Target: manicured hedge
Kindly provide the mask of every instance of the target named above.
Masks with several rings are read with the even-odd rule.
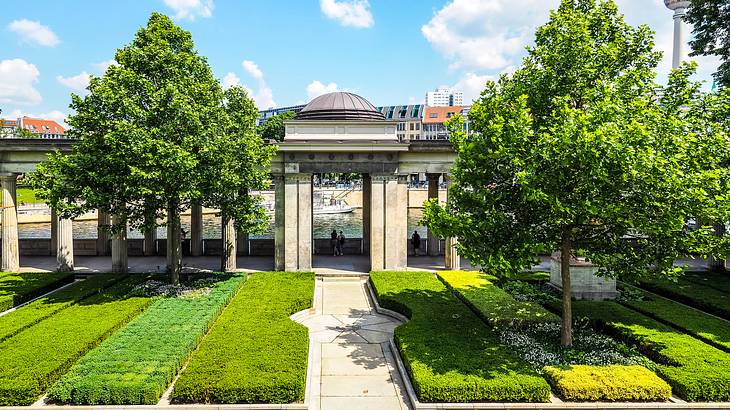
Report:
[[[5,340],[23,330],[96,293],[122,279],[127,275],[111,274],[100,274],[72,284],[56,292],[36,300],[31,303],[0,317],[0,342]]]
[[[510,350],[499,342],[496,334],[491,330],[468,308],[447,289],[431,272],[371,272],[370,279],[381,305],[386,308],[397,311],[409,317],[410,321],[395,330],[395,341],[403,358],[419,399],[424,402],[463,402],[496,401],[548,402],[550,395],[550,388],[546,381]]]
[[[714,288],[725,293],[730,293],[730,275],[726,272],[693,271],[686,271],[678,280],[681,282],[690,282],[699,284]]]
[[[664,401],[671,397],[671,387],[650,370],[638,365],[624,366],[620,365],[604,366],[592,366],[577,365],[564,368],[552,367],[545,367],[545,374],[558,395],[566,400],[579,401]]]
[[[286,403],[304,400],[305,392],[309,338],[307,329],[289,318],[291,314],[311,307],[314,289],[314,276],[310,273],[269,272],[252,274],[215,323],[196,351],[174,386],[173,400],[177,402],[256,403]]]
[[[585,316],[597,322],[609,332],[629,342],[636,344],[643,352],[657,363],[657,373],[670,383],[675,393],[686,400],[695,401],[730,401],[730,354],[722,351],[678,330],[614,302],[575,302],[573,307],[576,315]]]
[[[622,302],[626,305],[651,317],[675,327],[694,336],[722,350],[730,353],[730,322],[662,297],[640,291],[643,296],[642,300]]]
[[[476,271],[441,271],[437,274],[448,288],[455,292],[457,296],[473,308],[479,316],[493,327],[498,329],[536,323],[560,323],[560,318],[539,305],[531,302],[518,302],[508,293],[493,284],[495,277]]]
[[[67,371],[76,360],[97,345],[117,329],[139,314],[152,300],[148,298],[127,296],[131,289],[144,278],[140,275],[132,277],[98,294],[70,307],[0,343],[0,405],[29,405],[36,401],[52,383]]]
[[[664,280],[659,280],[648,282],[642,282],[641,286],[649,290],[659,294],[724,318],[730,320],[730,293],[719,290],[714,287],[697,283],[684,279],[680,278],[677,283]]]
[[[245,275],[230,275],[216,274],[217,280],[209,294],[203,294],[162,298],[154,302],[147,310],[77,362],[66,375],[53,386],[47,394],[50,399],[57,402],[77,404],[156,404],[185,362],[217,317],[245,279]]]
[[[61,286],[74,281],[74,274],[70,272],[37,273],[22,273],[6,274],[0,275],[0,312],[10,309]]]

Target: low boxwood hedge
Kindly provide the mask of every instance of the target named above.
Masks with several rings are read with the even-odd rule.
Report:
[[[288,318],[295,312],[311,307],[314,290],[314,276],[310,273],[269,272],[265,273],[255,273],[245,283],[202,341],[174,386],[172,397],[175,402],[258,403],[286,403],[304,400],[309,342],[307,328]]]
[[[724,318],[730,320],[730,292],[720,290],[715,287],[702,284],[682,278],[679,278],[677,282],[662,280],[649,281],[641,283],[641,287],[661,295],[697,308],[704,311]]]
[[[634,289],[642,295],[642,300],[632,300],[621,302],[625,305],[646,315],[675,327],[696,337],[726,352],[730,352],[730,323],[726,320],[721,319],[663,297]]]
[[[539,323],[559,323],[561,318],[537,304],[529,302],[518,302],[508,293],[496,286],[493,282],[497,278],[478,271],[441,271],[437,274],[447,287],[456,293],[459,298],[472,307],[475,312],[492,327],[497,329]]]
[[[70,282],[74,281],[74,274],[70,272],[34,273],[16,273],[0,275],[0,312],[10,309],[14,307]]]
[[[97,345],[112,333],[137,315],[150,304],[151,299],[142,297],[132,297],[127,294],[142,279],[141,275],[130,278],[94,296],[67,308],[47,319],[40,322],[0,343],[0,405],[28,405],[33,403],[44,393],[46,389],[67,371],[76,360]]]
[[[127,275],[113,274],[100,274],[72,284],[56,292],[36,300],[31,303],[0,317],[0,342],[5,340],[23,330],[94,294],[124,278]]]
[[[586,302],[580,301],[573,304],[575,315],[588,317],[608,332],[638,346],[641,351],[657,363],[657,373],[671,385],[675,393],[687,401],[730,401],[730,354],[720,350],[672,327],[657,321],[631,309],[614,302]]]
[[[550,386],[530,366],[498,341],[497,335],[491,330],[468,308],[458,299],[431,272],[371,272],[370,280],[382,306],[406,315],[411,320],[395,329],[395,341],[403,358],[419,399],[424,402],[468,402],[491,401],[527,402],[548,402],[550,395]]]
[[[48,397],[55,402],[78,404],[156,404],[203,336],[245,279],[245,275],[232,275],[216,274],[211,279],[216,283],[206,284],[211,287],[209,293],[203,292],[198,294],[167,297],[156,300],[147,310],[86,355],[73,366],[70,371],[49,390]]]
[[[563,368],[555,367],[545,367],[545,374],[558,395],[566,400],[579,401],[664,401],[671,397],[671,387],[650,370],[638,365],[625,366],[621,365],[599,366],[574,365]]]

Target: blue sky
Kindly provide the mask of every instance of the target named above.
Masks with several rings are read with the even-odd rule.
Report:
[[[151,11],[165,12],[192,34],[199,52],[207,58],[216,75],[226,84],[244,84],[250,91],[260,108],[304,103],[315,96],[328,91],[347,90],[360,94],[376,105],[422,103],[425,92],[442,85],[453,86],[464,91],[467,98],[476,97],[486,80],[514,69],[524,54],[524,47],[531,43],[535,27],[547,20],[549,10],[558,4],[558,0],[322,0],[259,1],[223,0],[129,0],[101,1],[4,0],[0,21],[0,104],[5,118],[23,114],[62,120],[69,112],[70,92],[82,93],[90,75],[100,75],[117,48],[131,41],[137,29],[145,24]],[[662,0],[616,0],[630,24],[647,24],[657,32],[657,47],[666,52],[659,69],[660,78],[666,77],[670,67],[673,13],[664,7]],[[718,64],[717,59],[701,58],[698,79],[709,81]]]

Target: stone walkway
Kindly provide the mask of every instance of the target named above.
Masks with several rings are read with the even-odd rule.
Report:
[[[316,351],[310,356],[315,360],[319,359],[319,364],[315,363],[310,386],[310,408],[323,410],[336,409],[358,410],[363,409],[402,410],[409,409],[401,378],[395,366],[395,361],[387,342],[400,322],[393,318],[376,313],[367,292],[365,280],[357,277],[342,277],[332,278],[318,276],[315,292],[315,314],[303,319],[302,323],[309,328]]]

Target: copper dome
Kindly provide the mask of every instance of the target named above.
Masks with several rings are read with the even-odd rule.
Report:
[[[352,93],[346,92],[333,92],[316,97],[305,106],[296,116],[296,120],[343,120],[366,121],[380,121],[385,120],[384,115],[376,110],[372,104],[362,97]]]

